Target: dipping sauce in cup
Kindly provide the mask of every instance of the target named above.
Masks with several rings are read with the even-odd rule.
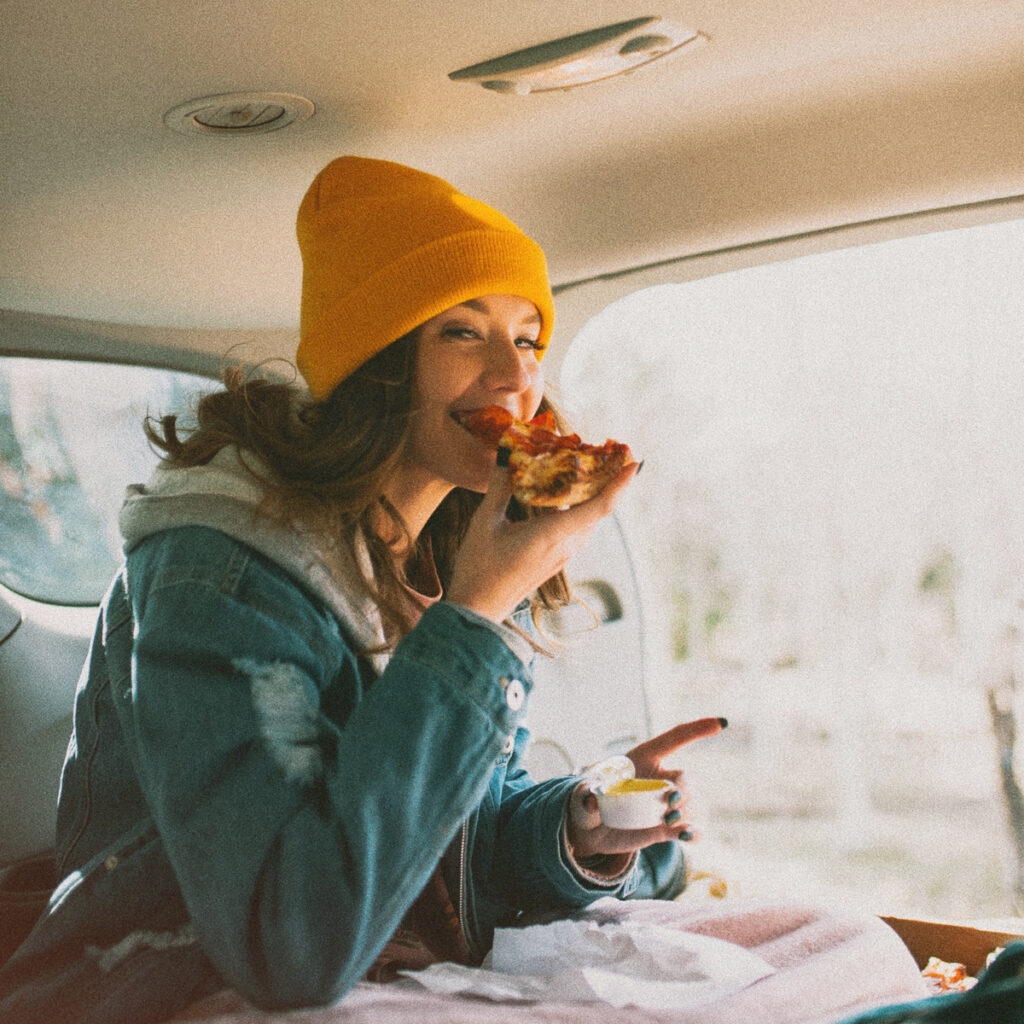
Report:
[[[653,778],[636,778],[636,766],[628,755],[614,755],[581,771],[597,800],[601,819],[606,827],[620,829],[639,829],[656,827],[663,821],[668,809],[665,793],[673,787],[667,780]],[[633,748],[630,753],[650,770],[658,771],[663,758],[690,742],[719,733],[728,725],[727,719],[720,717],[708,717],[689,722],[684,722]],[[693,838],[688,832],[680,832],[680,838]]]
[[[618,779],[596,788],[595,792],[602,821],[607,827],[621,829],[653,828],[663,822],[667,807],[664,797],[665,792],[671,788],[668,781],[657,779],[639,779],[630,777]]]

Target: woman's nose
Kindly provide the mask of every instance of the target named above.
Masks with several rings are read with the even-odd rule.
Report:
[[[520,348],[514,340],[502,339],[494,339],[487,347],[487,365],[485,371],[485,383],[491,390],[521,392],[531,385],[536,374],[536,369],[539,365],[533,353]]]

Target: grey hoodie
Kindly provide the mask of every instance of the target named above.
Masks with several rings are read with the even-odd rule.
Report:
[[[129,485],[119,519],[126,553],[147,537],[166,529],[188,525],[214,528],[245,544],[277,564],[329,608],[356,643],[372,650],[385,642],[379,611],[360,581],[372,575],[366,547],[358,547],[358,567],[341,548],[327,552],[317,531],[280,523],[259,513],[266,492],[259,479],[272,474],[252,453],[241,454],[236,446],[223,447],[207,464],[183,469],[159,465],[147,483]],[[515,630],[494,623],[463,608],[462,615],[495,631],[524,663],[530,663],[534,652],[529,643]],[[373,666],[379,673],[387,665],[387,654],[372,655]]]

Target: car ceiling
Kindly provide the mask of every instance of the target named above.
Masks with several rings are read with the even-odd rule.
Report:
[[[1024,194],[1024,1],[862,0],[668,0],[648,9],[600,0],[575,5],[541,0],[414,0],[263,0],[169,3],[164,0],[5,0],[0,58],[5,104],[0,172],[0,310],[175,328],[295,329],[301,269],[294,234],[294,210],[313,175],[334,156],[351,153],[410,162],[501,208],[544,245],[557,286],[683,256],[952,205],[982,203]],[[707,41],[624,76],[566,91],[507,96],[448,78],[458,68],[560,37],[646,14],[703,32]],[[310,119],[279,131],[229,138],[182,134],[163,123],[168,110],[200,96],[268,90],[301,95],[316,107]]]

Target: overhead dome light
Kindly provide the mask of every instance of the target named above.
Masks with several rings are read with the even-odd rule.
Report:
[[[656,17],[642,17],[573,35],[524,49],[449,73],[451,80],[473,82],[493,91],[522,95],[537,92],[568,89],[627,73],[649,63],[706,41],[706,36],[692,29],[676,27]]]
[[[172,129],[187,134],[203,134],[236,137],[273,131],[306,121],[315,111],[313,103],[303,97],[286,93],[264,92],[245,92],[214,95],[192,100],[174,107],[164,115],[164,123]]]

